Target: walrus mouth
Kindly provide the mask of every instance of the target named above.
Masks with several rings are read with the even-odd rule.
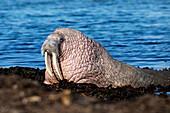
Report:
[[[46,50],[45,55],[45,61],[46,69],[50,76],[53,77],[55,76],[57,78],[55,74],[56,71],[59,80],[63,80],[62,74],[61,73],[59,64],[58,59],[58,57],[56,53],[52,52],[51,56],[52,54],[52,58]],[[50,61],[47,59],[49,59],[53,62],[48,62]]]

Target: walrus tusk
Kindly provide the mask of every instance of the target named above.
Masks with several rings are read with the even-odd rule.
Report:
[[[53,77],[53,75],[50,69],[48,60],[49,56],[47,52],[45,52],[45,61],[46,69],[50,76]]]
[[[54,66],[61,81],[62,79],[63,81],[63,78],[61,74],[61,72],[59,66],[58,58],[56,54],[57,53],[52,52],[53,60]]]

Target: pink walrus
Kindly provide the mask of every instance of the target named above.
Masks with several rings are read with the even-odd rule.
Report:
[[[110,85],[115,88],[116,87],[121,87],[126,85],[130,85],[135,88],[150,85],[152,84],[157,85],[159,84],[164,85],[170,85],[170,72],[159,72],[141,69],[127,64],[114,59],[110,55],[103,46],[94,40],[87,37],[79,31],[73,29],[67,28],[58,28],[52,33],[54,34],[49,35],[42,46],[41,50],[42,54],[45,52],[45,62],[46,66],[45,79],[44,83],[51,84],[58,83],[59,80],[67,79],[69,82],[72,81],[76,83],[91,83],[96,85],[99,87],[107,87]]]

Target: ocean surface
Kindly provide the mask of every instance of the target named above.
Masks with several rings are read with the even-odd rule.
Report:
[[[1,0],[0,7],[0,67],[7,67],[16,66],[40,68],[40,69],[45,68],[44,57],[45,56],[41,56],[41,47],[44,41],[56,28],[61,27],[66,27],[75,29],[80,31],[84,34],[90,38],[94,39],[105,47],[112,57],[118,60],[134,66],[146,67],[147,66],[155,69],[170,68],[170,0]]]

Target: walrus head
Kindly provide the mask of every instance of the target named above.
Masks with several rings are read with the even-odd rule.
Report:
[[[64,40],[63,36],[62,35],[57,33],[54,33],[50,35],[49,34],[48,38],[47,38],[42,46],[41,51],[42,56],[45,51],[45,59],[46,71],[45,78],[46,76],[44,83],[49,84],[57,83],[59,80],[63,80],[64,79],[62,73],[61,74],[61,69],[59,60],[60,54],[60,48],[61,44]]]
[[[49,84],[58,83],[59,80],[67,79],[68,81],[72,81],[78,83],[96,83],[100,86],[106,84],[106,79],[110,79],[109,78],[110,75],[104,76],[105,70],[103,67],[105,65],[104,62],[104,57],[106,57],[106,63],[108,59],[108,55],[111,59],[111,56],[106,52],[102,51],[106,51],[103,46],[100,45],[100,44],[93,40],[85,36],[85,35],[78,31],[73,29],[65,28],[58,28],[52,33],[54,34],[49,35],[43,44],[41,50],[43,56],[44,51],[45,53],[45,62],[46,68],[45,79],[44,83]],[[107,66],[104,67],[107,68]]]

